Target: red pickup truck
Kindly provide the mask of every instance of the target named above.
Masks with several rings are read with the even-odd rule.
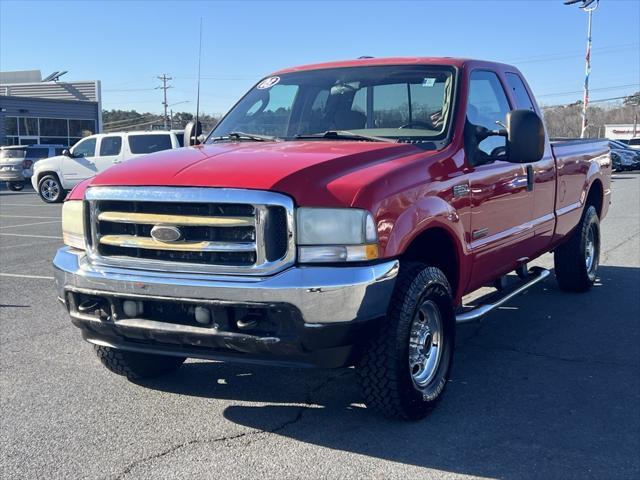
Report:
[[[187,357],[273,364],[357,368],[366,405],[394,418],[423,418],[440,398],[450,373],[457,324],[475,320],[550,274],[547,269],[526,267],[528,262],[546,252],[555,252],[555,275],[563,291],[588,291],[596,278],[600,245],[599,225],[609,207],[611,163],[607,141],[549,141],[531,90],[516,67],[491,62],[446,58],[364,59],[291,68],[262,79],[228,113],[201,144],[196,124],[186,129],[186,148],[153,154],[113,167],[74,188],[63,207],[64,246],[54,259],[58,296],[107,369],[134,379],[155,376],[177,369]],[[488,284],[500,287],[493,301],[470,308],[462,305],[463,296]],[[514,270],[522,280],[504,288],[503,277]]]

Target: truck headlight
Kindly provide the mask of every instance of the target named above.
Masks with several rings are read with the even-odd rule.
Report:
[[[84,230],[84,202],[80,200],[72,200],[64,202],[62,210],[62,223],[63,241],[66,245],[80,249],[85,249]]]
[[[365,210],[346,208],[298,208],[297,213],[297,229],[298,259],[302,263],[365,261],[379,258],[376,227],[372,214]]]

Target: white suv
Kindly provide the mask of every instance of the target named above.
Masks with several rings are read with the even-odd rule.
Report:
[[[180,148],[181,144],[177,134],[172,131],[144,131],[142,132],[130,132],[99,134],[89,136],[82,139],[69,150],[65,150],[62,155],[42,160],[35,165],[33,174],[31,178],[32,185],[44,202],[51,203],[62,202],[66,192],[82,181],[95,175],[105,170],[111,166],[141,155],[169,149]]]

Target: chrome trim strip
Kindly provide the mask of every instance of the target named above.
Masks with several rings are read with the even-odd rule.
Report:
[[[493,310],[499,307],[514,297],[522,293],[532,286],[548,277],[550,275],[550,271],[539,267],[533,267],[530,271],[532,278],[528,281],[519,287],[493,303],[485,304],[477,307],[469,311],[456,315],[456,324],[460,324],[467,323],[479,320]]]
[[[253,252],[256,248],[256,244],[251,242],[228,243],[208,241],[195,242],[178,241],[170,243],[164,243],[148,237],[140,237],[132,235],[104,235],[99,238],[99,243],[107,245],[130,248],[137,248],[155,250],[177,251],[190,252]]]
[[[132,212],[107,211],[99,213],[98,220],[119,223],[125,223],[151,225],[201,226],[220,227],[231,227],[254,226],[254,217],[231,217],[211,216],[213,217],[200,216],[157,214],[140,213]]]
[[[152,271],[214,274],[227,275],[270,275],[283,270],[293,265],[296,258],[294,216],[294,204],[292,198],[282,194],[268,191],[216,188],[188,187],[89,187],[84,195],[89,204],[89,222],[88,230],[91,240],[87,248],[87,254],[92,264],[99,266],[106,266]],[[168,202],[250,204],[255,208],[256,236],[256,264],[251,266],[234,266],[214,265],[135,258],[101,256],[98,251],[100,240],[96,227],[100,213],[97,202],[105,200],[122,201],[170,203]],[[264,236],[265,221],[269,206],[283,207],[287,213],[287,251],[283,258],[271,262],[266,259],[266,248]]]

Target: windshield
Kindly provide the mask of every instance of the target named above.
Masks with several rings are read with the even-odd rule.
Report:
[[[286,140],[294,140],[298,137],[317,136],[327,132],[344,131],[360,135],[382,137],[406,141],[434,141],[446,138],[451,115],[454,70],[450,67],[412,66],[377,66],[324,69],[289,73],[266,78],[253,88],[227,115],[210,134],[208,142],[216,141],[236,132],[275,137]],[[335,138],[358,140],[362,138],[347,135]]]
[[[0,150],[0,159],[18,159],[25,158],[26,153],[26,149],[18,148],[12,148],[10,149],[4,149]]]

